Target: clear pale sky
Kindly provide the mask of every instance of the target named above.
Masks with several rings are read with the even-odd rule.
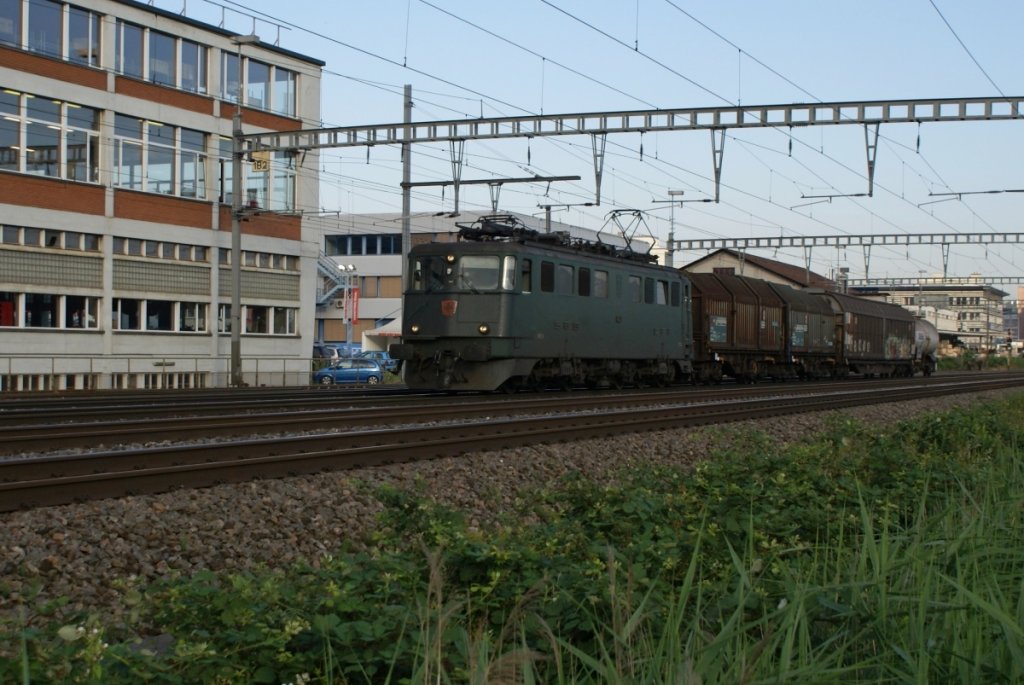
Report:
[[[385,0],[355,2],[191,0],[186,7],[188,16],[244,33],[327,62],[322,83],[324,127],[401,121],[403,84],[412,84],[416,120],[684,107],[986,96],[1024,96],[1024,78],[1019,59],[1024,3],[1019,0],[783,0],[775,3],[744,0]],[[863,193],[868,189],[863,128],[855,125],[786,129],[730,130],[725,144],[720,203],[686,204],[675,209],[675,238],[1020,231],[1024,193],[977,194],[935,203],[937,193],[1024,189],[1020,161],[1024,147],[1024,121],[881,125],[874,197],[838,198],[813,204],[804,196]],[[662,240],[668,236],[670,215],[667,190],[684,190],[687,200],[714,197],[710,134],[697,131],[608,136],[601,207],[574,207],[555,214],[559,220],[600,229],[612,208],[644,208],[650,232]],[[556,139],[466,142],[462,180],[535,175],[580,175],[579,182],[503,186],[500,209],[537,215],[539,203],[578,204],[595,199],[590,137],[576,136]],[[400,212],[401,168],[397,148],[332,150],[323,157],[321,207],[305,211]],[[1024,248],[953,246],[949,274],[1024,275]],[[942,270],[941,249],[934,247],[872,249],[871,277],[931,275]],[[413,148],[413,181],[450,180],[451,168],[447,143]],[[864,277],[862,251],[820,248],[813,253],[812,269],[829,276],[836,266],[849,266],[852,278]],[[414,193],[414,214],[452,210],[452,189],[420,188]],[[462,188],[462,209],[490,209],[486,185]],[[802,250],[757,253],[802,265]],[[155,0],[161,9],[181,11],[184,0]],[[678,252],[676,266],[701,255]]]

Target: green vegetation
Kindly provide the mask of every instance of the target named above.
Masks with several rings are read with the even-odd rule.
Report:
[[[97,616],[46,629],[4,625],[0,640],[0,683],[651,683],[1018,683],[1024,681],[1024,464],[1019,443],[1024,417],[1022,398],[892,426],[885,432],[837,417],[823,439],[782,450],[755,434],[734,442],[743,448],[714,458],[692,471],[642,470],[625,474],[615,487],[570,478],[528,500],[506,526],[484,531],[469,528],[458,513],[433,504],[419,492],[381,491],[388,508],[370,551],[342,551],[316,566],[225,576],[205,574],[148,588],[137,597],[138,623],[133,629],[105,627]],[[130,636],[142,627],[172,636],[164,650]]]
[[[1002,370],[1024,370],[1024,356],[1018,355],[1009,355],[1004,351],[983,355],[965,349],[960,356],[939,358],[938,363],[938,371],[979,370],[985,369]]]

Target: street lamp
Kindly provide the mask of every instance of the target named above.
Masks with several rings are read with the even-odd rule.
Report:
[[[352,347],[353,325],[354,316],[357,312],[358,293],[353,289],[353,283],[357,277],[356,272],[356,267],[351,264],[346,265],[339,265],[346,276],[344,288],[344,312],[346,323],[346,346],[347,356],[352,357]]]
[[[233,118],[232,153],[232,196],[231,219],[231,305],[230,328],[231,335],[230,382],[231,387],[240,387],[244,386],[241,362],[241,215],[243,211],[242,196],[243,189],[242,176],[242,158],[243,154],[242,121],[243,72],[241,45],[259,43],[259,38],[255,35],[237,35],[231,39],[237,49],[238,86],[235,112]]]

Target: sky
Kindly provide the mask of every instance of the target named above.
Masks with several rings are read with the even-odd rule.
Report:
[[[784,0],[772,3],[736,0],[384,0],[365,1],[261,0],[155,0],[156,6],[244,33],[326,62],[322,83],[322,121],[305,121],[304,128],[401,122],[403,84],[412,85],[415,121],[687,107],[938,98],[1024,96],[1024,73],[1016,56],[1024,14],[1021,0]],[[716,196],[711,137],[706,130],[608,136],[600,206],[580,206],[596,199],[590,136],[465,142],[462,180],[579,175],[580,181],[502,186],[499,210],[542,215],[541,204],[557,205],[552,218],[595,229],[615,230],[608,217],[614,209],[642,209],[643,222],[632,229],[664,241],[672,230],[677,239],[883,234],[1019,232],[1024,193],[982,191],[1024,190],[1020,161],[1024,148],[1024,121],[882,124],[879,134],[873,197],[839,197],[868,191],[864,128],[856,125],[728,130],[723,150],[720,202],[702,202]],[[372,213],[401,211],[401,161],[396,146],[331,150],[321,158],[321,206],[308,212]],[[853,278],[915,277],[943,273],[940,246],[873,247],[868,264],[861,249],[815,248],[810,268],[828,277],[843,266]],[[1024,246],[951,246],[948,275],[1024,276]],[[413,182],[452,180],[452,165],[447,143],[413,146]],[[454,210],[451,187],[415,188],[413,216]],[[485,184],[460,189],[461,210],[489,210],[492,202]],[[803,265],[806,254],[801,249],[755,251],[759,255]],[[669,190],[683,190],[685,202],[671,207]],[[676,267],[705,253],[678,252]]]

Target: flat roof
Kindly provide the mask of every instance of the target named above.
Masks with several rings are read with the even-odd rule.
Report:
[[[136,0],[114,0],[118,3],[159,16],[193,26],[229,38],[240,35],[236,32],[227,30],[220,27],[205,23],[174,12],[160,9],[145,2],[140,2]],[[254,44],[264,49],[292,58],[301,60],[320,67],[325,67],[327,62],[270,44],[260,41]]]

